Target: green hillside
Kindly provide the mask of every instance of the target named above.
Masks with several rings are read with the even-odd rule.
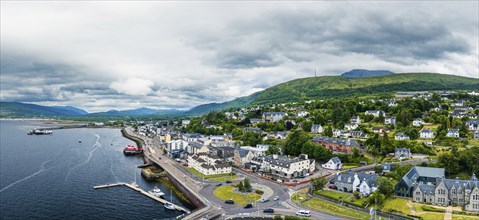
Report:
[[[451,75],[432,73],[402,73],[400,74],[393,74],[384,76],[352,79],[339,76],[330,76],[314,77],[298,79],[287,82],[269,88],[260,93],[253,102],[253,104],[265,104],[291,102],[313,99],[322,99],[338,97],[345,97],[387,92],[406,91],[443,90],[475,90],[479,89],[479,80],[474,78],[470,78]]]
[[[210,103],[202,105],[197,106],[186,112],[185,115],[200,115],[205,114],[212,111],[220,111],[229,109],[234,108],[240,108],[248,105],[255,100],[255,98],[261,93],[259,92],[258,92],[248,96],[237,98],[233,100],[221,103]]]

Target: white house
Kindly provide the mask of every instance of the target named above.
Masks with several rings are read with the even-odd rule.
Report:
[[[354,130],[358,128],[358,124],[352,123],[349,123],[345,124],[345,125],[344,129],[349,130],[349,131]]]
[[[218,158],[219,157],[210,156],[207,154],[201,154],[195,155],[192,154],[188,155],[188,163],[190,167],[205,175],[227,174],[232,172],[232,168],[231,165],[224,161]]]
[[[315,171],[315,159],[308,159],[308,155],[302,154],[298,157],[293,157],[274,155],[270,155],[262,157],[256,157],[251,160],[251,163],[255,164],[260,166],[260,171],[264,172],[268,172],[279,177],[288,179],[306,175],[306,174]]]
[[[340,170],[342,168],[342,164],[340,159],[338,157],[334,157],[330,159],[327,163],[323,164],[322,165],[323,168],[327,169],[336,170]]]
[[[264,112],[262,117],[262,121],[265,122],[277,122],[281,120],[284,116],[287,116],[287,113],[283,112]]]
[[[181,123],[183,127],[185,127],[189,125],[190,124],[190,120],[182,120]]]
[[[389,125],[387,124],[394,125],[396,124],[396,117],[394,116],[392,117],[385,117],[384,122],[384,124]]]
[[[395,158],[402,159],[407,159],[412,158],[412,154],[411,153],[410,148],[396,148],[395,151]]]
[[[373,173],[367,173],[363,171],[358,173],[353,171],[347,171],[349,172],[338,173],[334,181],[334,185],[336,186],[339,191],[351,192],[358,191],[362,195],[367,196],[373,192],[377,189],[377,175]]]
[[[350,121],[351,123],[356,124],[360,124],[361,122],[361,120],[359,116],[353,116]]]
[[[419,127],[425,124],[425,121],[424,120],[420,118],[415,118],[417,119],[414,119],[412,123],[414,125],[412,126]]]
[[[479,120],[470,120],[466,122],[466,126],[467,126],[469,130],[478,130],[479,128]]]
[[[423,139],[433,139],[434,137],[434,132],[430,129],[422,129],[420,132],[420,137]]]
[[[476,130],[474,133],[474,139],[479,140],[479,130]]]
[[[385,112],[384,114],[384,111],[374,110],[367,110],[365,113],[365,115],[373,115],[375,117],[384,116]]]
[[[401,132],[402,133],[397,133],[395,136],[395,140],[410,140],[410,137],[407,135]]]
[[[449,137],[454,137],[459,138],[460,134],[459,129],[448,129],[446,136]]]
[[[311,132],[314,133],[322,133],[323,131],[323,127],[319,124],[312,124],[311,128]]]
[[[309,114],[305,111],[300,111],[296,113],[296,116],[299,117],[305,117]]]

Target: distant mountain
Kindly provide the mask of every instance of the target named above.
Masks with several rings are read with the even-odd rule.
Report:
[[[66,106],[58,107],[60,106],[52,107],[45,106],[16,102],[0,102],[0,117],[42,117],[65,116],[80,116],[85,115],[86,111],[73,107]]]
[[[402,73],[400,74],[392,74],[384,76],[363,78],[346,78],[339,76],[327,76],[304,78],[294,80],[276,85],[261,92],[251,104],[273,104],[291,102],[295,102],[303,100],[318,99],[337,98],[388,92],[407,91],[448,90],[479,90],[479,80],[475,78],[470,78],[452,75],[433,73]]]
[[[371,70],[359,69],[355,69],[341,74],[341,77],[348,78],[365,78],[370,77],[383,76],[387,75],[394,74],[393,72],[386,70]]]
[[[82,109],[71,106],[52,106],[52,108],[54,108],[66,110],[73,112],[75,112],[79,115],[84,115],[88,114],[88,112]]]
[[[167,115],[172,114],[170,115],[182,113],[181,112],[183,111],[175,110],[159,110],[147,108],[137,108],[139,109],[125,110],[120,111],[116,110],[112,110],[105,112],[103,112],[91,113],[86,116],[91,117],[125,117],[129,116],[134,117],[142,116],[155,115]]]
[[[233,108],[241,108],[250,104],[261,92],[257,92],[248,96],[237,98],[233,100],[221,103],[210,103],[197,106],[184,113],[184,115],[195,116],[205,114],[212,111],[218,111],[225,110]]]

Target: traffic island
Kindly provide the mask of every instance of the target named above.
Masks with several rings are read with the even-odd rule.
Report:
[[[226,185],[228,186],[220,186],[216,188],[213,192],[214,195],[218,198],[224,201],[227,200],[233,200],[236,204],[240,206],[244,206],[247,204],[253,203],[261,198],[262,196],[254,191],[246,193],[246,192],[238,192],[234,186]]]

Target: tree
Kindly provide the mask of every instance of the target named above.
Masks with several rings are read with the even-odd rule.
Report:
[[[377,190],[387,198],[391,196],[393,194],[394,190],[394,185],[391,180],[390,180],[386,177],[378,177],[377,182],[378,189]]]
[[[372,205],[377,205],[377,207],[382,208],[384,206],[385,196],[382,194],[377,190],[371,194],[368,198],[369,198],[369,204]]]
[[[245,191],[250,192],[252,191],[252,187],[250,183],[248,178],[245,178],[243,182],[243,184]]]
[[[245,191],[245,188],[242,181],[240,181],[237,185],[239,191],[241,192]]]
[[[270,146],[265,153],[266,155],[277,154],[277,155],[280,154],[280,148],[276,146]]]
[[[298,156],[301,152],[302,145],[310,139],[306,133],[300,130],[296,130],[291,133],[286,139],[284,143],[284,153],[287,155]]]
[[[383,169],[383,167],[379,165],[377,166],[375,166],[374,169],[375,173],[379,173],[377,174],[382,173]]]
[[[328,126],[324,131],[324,135],[330,137],[334,136],[333,135],[333,131],[331,127],[332,126]]]
[[[328,182],[328,180],[326,178],[322,177],[318,178],[315,178],[310,181],[312,186],[317,190],[321,190],[325,187]]]

